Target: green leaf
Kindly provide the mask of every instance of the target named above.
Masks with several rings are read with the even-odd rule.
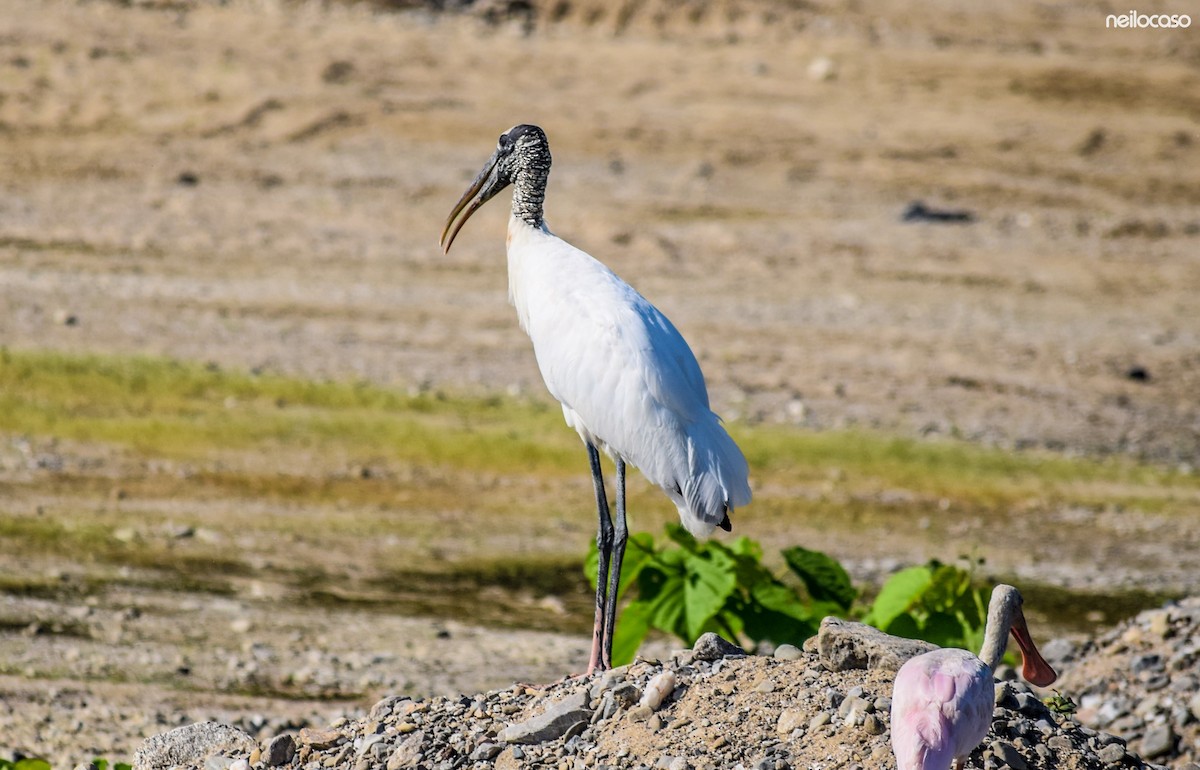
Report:
[[[687,581],[681,570],[666,572],[653,565],[641,571],[638,583],[640,600],[648,603],[649,613],[648,620],[651,626],[686,639],[685,613],[686,609],[686,587]]]
[[[687,560],[686,565],[688,573],[685,585],[686,628],[688,644],[694,642],[703,632],[705,627],[721,610],[737,585],[735,561],[718,546],[705,549],[705,555],[697,554]]]
[[[51,766],[49,762],[43,759],[37,758],[25,758],[17,761],[14,765],[14,770],[51,770]]]
[[[824,553],[797,546],[782,551],[785,561],[791,570],[801,578],[810,596],[817,602],[829,601],[841,608],[843,612],[847,611],[857,596],[857,592],[844,568],[835,560]]]
[[[621,611],[613,637],[612,660],[614,666],[621,666],[632,661],[650,628],[650,617],[653,610],[647,602],[633,601]]]
[[[962,626],[955,616],[942,612],[932,612],[926,620],[921,630],[921,638],[942,647],[958,647],[964,643]]]
[[[785,615],[800,620],[811,620],[812,614],[793,590],[779,582],[772,583],[762,583],[753,587],[750,592],[751,599],[765,609]]]
[[[636,580],[642,568],[653,560],[656,555],[653,536],[648,533],[635,533],[629,536],[622,565],[620,587],[618,601],[625,596],[629,588]],[[599,555],[595,539],[593,537],[584,565],[584,573],[591,587],[595,588],[598,569]]]
[[[776,643],[790,643],[798,645],[817,633],[817,627],[808,609],[799,599],[793,590],[784,585],[777,583],[773,585],[762,584],[751,591],[751,601],[739,611],[745,623],[745,633],[751,638],[757,640],[770,640]]]
[[[681,525],[672,523],[666,526],[668,538],[688,551],[696,551],[698,544],[696,538],[692,535]]]
[[[740,536],[733,541],[729,546],[730,552],[736,556],[741,557],[747,557],[756,563],[761,562],[762,556],[762,548],[758,543],[745,536]]]
[[[98,770],[108,770],[109,763],[107,759],[97,757],[93,759],[91,764]]]
[[[895,616],[889,624],[881,629],[887,633],[896,636],[912,639],[921,639],[921,630],[916,621],[910,613],[903,613]]]
[[[932,575],[928,567],[921,566],[909,568],[894,574],[885,582],[873,604],[866,621],[878,628],[887,630],[896,618],[910,609],[931,583]]]

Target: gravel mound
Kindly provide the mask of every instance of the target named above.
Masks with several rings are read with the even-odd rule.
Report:
[[[735,650],[710,661],[713,639],[702,640],[695,650],[680,650],[664,661],[640,659],[630,665],[586,679],[566,680],[544,687],[520,685],[469,696],[422,699],[394,696],[379,701],[363,719],[339,719],[325,729],[307,728],[268,740],[247,755],[219,754],[195,765],[210,770],[277,767],[295,770],[399,768],[553,768],[563,770],[590,768],[667,768],[671,770],[733,768],[764,770],[817,767],[894,768],[889,741],[890,691],[899,655],[881,654],[888,644],[912,650],[909,640],[892,639],[857,624],[831,622],[802,650],[784,644],[771,656],[749,656]],[[996,688],[996,706],[989,736],[971,757],[969,767],[1028,769],[1152,768],[1118,736],[1098,730],[1059,710],[1051,710],[1033,689],[1005,669]],[[824,655],[853,646],[856,633],[872,656]]]
[[[1192,597],[1156,610],[1143,612],[1128,622],[1096,638],[1079,644],[1054,643],[1048,651],[1060,658],[1065,674],[1058,686],[1079,701],[1078,721],[1122,736],[1141,756],[1176,767],[1200,770],[1200,672],[1196,666],[1200,658],[1200,597]]]

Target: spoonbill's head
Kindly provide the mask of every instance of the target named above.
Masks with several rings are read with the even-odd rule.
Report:
[[[1002,594],[1011,608],[1011,621],[1009,627],[1010,632],[1017,643],[1022,657],[1022,677],[1035,686],[1044,687],[1053,683],[1057,678],[1057,674],[1041,655],[1032,639],[1022,608],[1023,599],[1015,587],[1000,584],[995,590],[995,594]]]
[[[513,127],[499,137],[496,149],[474,181],[455,205],[446,221],[440,240],[443,251],[448,252],[456,236],[468,219],[485,203],[510,184],[516,184],[526,196],[537,196],[539,205],[551,161],[546,135],[539,126],[522,124]]]

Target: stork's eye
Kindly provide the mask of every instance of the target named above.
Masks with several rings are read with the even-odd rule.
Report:
[[[500,136],[497,145],[498,149],[505,149],[511,146],[513,142],[512,138],[506,133]]]

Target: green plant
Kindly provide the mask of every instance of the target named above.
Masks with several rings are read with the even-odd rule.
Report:
[[[981,647],[987,614],[988,592],[975,584],[973,570],[934,561],[925,565],[908,568],[893,575],[885,582],[862,621],[893,635],[924,640],[945,647],[960,647],[976,651]]]
[[[622,570],[622,591],[636,585],[637,597],[623,609],[614,638],[613,662],[619,664],[631,660],[642,640],[652,628],[676,635],[691,644],[704,632],[715,631],[731,639],[769,640],[777,642],[801,640],[814,634],[821,618],[828,614],[846,614],[856,594],[846,573],[837,562],[818,552],[796,547],[783,552],[787,565],[807,590],[807,600],[763,566],[761,546],[743,536],[726,545],[716,540],[698,541],[679,525],[671,524],[666,527],[667,539],[676,546],[657,547],[650,533],[636,533],[630,537]],[[598,557],[594,541],[584,568],[591,581],[595,580]]]
[[[14,762],[12,761],[0,759],[0,770],[51,770],[51,764],[45,760],[38,758],[23,758]]]
[[[820,620],[827,615],[847,617],[857,616],[889,633],[931,641],[940,645],[978,649],[986,616],[986,594],[973,584],[972,571],[935,562],[901,571],[889,579],[865,613],[854,605],[859,596],[844,568],[829,555],[797,546],[780,552],[790,571],[790,582],[776,577],[762,563],[762,546],[744,536],[727,545],[715,540],[698,541],[676,523],[666,526],[667,544],[658,547],[649,533],[631,534],[622,571],[622,594],[632,585],[637,595],[621,612],[614,638],[613,658],[616,665],[630,661],[651,628],[675,635],[690,645],[704,632],[715,631],[729,639],[798,644],[816,633]],[[585,572],[594,584],[599,560],[594,541],[585,564]]]
[[[1055,688],[1052,695],[1043,698],[1043,703],[1054,713],[1065,716],[1072,716],[1077,710],[1078,706],[1068,695],[1064,695]]]
[[[0,770],[52,770],[52,766],[48,761],[38,758],[25,758],[15,761],[0,759]],[[112,762],[103,758],[94,758],[90,764],[97,770],[132,770],[132,764],[119,762]]]

